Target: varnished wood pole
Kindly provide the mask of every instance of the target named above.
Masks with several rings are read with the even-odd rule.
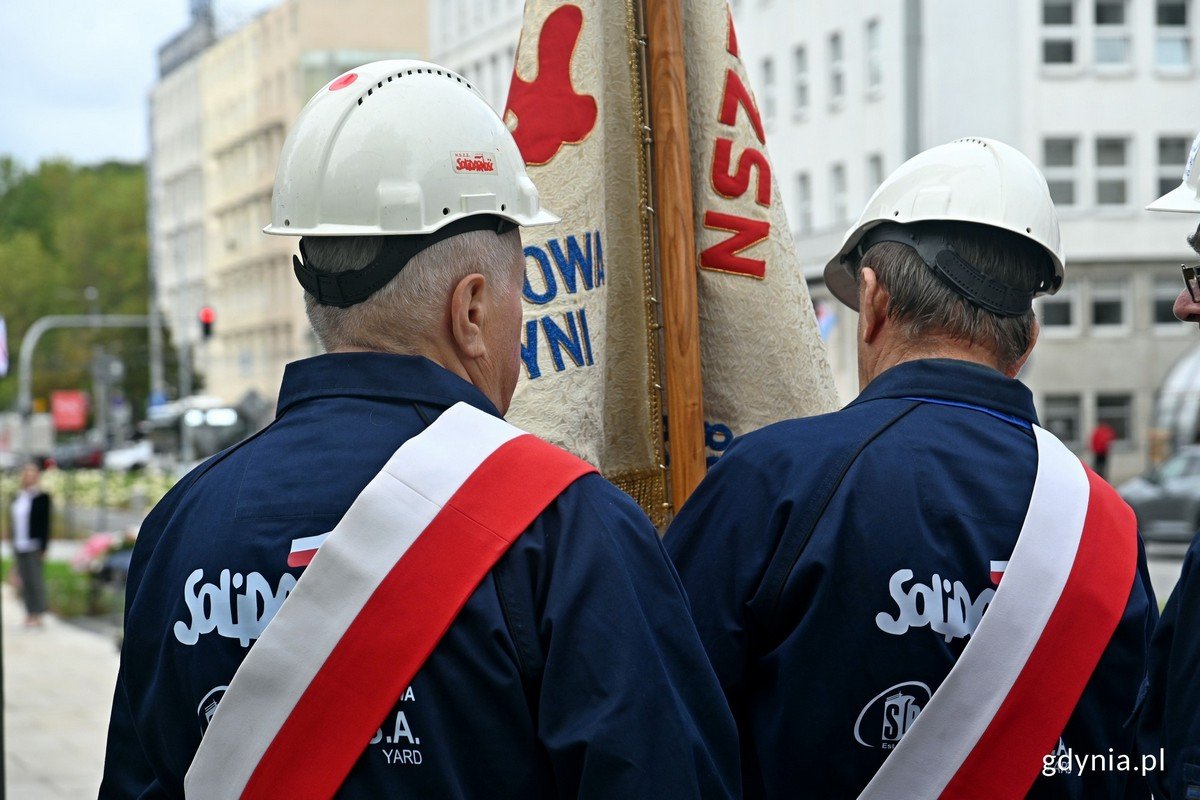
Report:
[[[647,65],[653,149],[656,223],[663,320],[663,358],[670,455],[670,477],[672,504],[676,512],[705,475],[705,459],[697,288],[688,115],[681,0],[646,0]]]

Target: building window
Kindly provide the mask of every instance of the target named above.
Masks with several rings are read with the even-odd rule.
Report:
[[[812,195],[810,179],[808,173],[800,173],[797,177],[797,234],[809,234],[813,228],[812,211]]]
[[[879,20],[873,19],[866,23],[865,37],[866,45],[866,81],[868,94],[874,95],[878,93],[882,84],[882,71],[880,28]]]
[[[1129,290],[1127,280],[1096,280],[1091,285],[1091,323],[1093,327],[1101,329],[1128,329],[1129,317],[1126,306]]]
[[[1043,158],[1044,170],[1053,202],[1058,206],[1069,207],[1077,204],[1077,138],[1055,137],[1045,139],[1043,143]]]
[[[882,155],[878,154],[873,154],[868,157],[867,161],[866,176],[867,180],[866,189],[866,196],[870,197],[874,194],[883,181],[883,162]]]
[[[1172,278],[1157,278],[1154,283],[1153,304],[1153,320],[1156,327],[1168,328],[1172,330],[1186,330],[1187,326],[1176,318],[1173,311],[1174,303],[1181,290],[1181,280],[1177,277]]]
[[[1190,142],[1187,137],[1172,137],[1159,137],[1158,142],[1158,162],[1157,185],[1155,195],[1160,196],[1175,189],[1180,184],[1189,153]]]
[[[1123,138],[1109,137],[1101,137],[1096,139],[1096,202],[1102,206],[1123,206],[1127,204],[1129,176],[1128,147],[1129,141]]]
[[[1067,65],[1074,64],[1076,60],[1076,44],[1078,35],[1075,17],[1075,0],[1044,0],[1042,4],[1042,21],[1043,25],[1042,48],[1042,62],[1048,65]]]
[[[809,103],[809,81],[807,55],[805,47],[801,46],[794,49],[793,56],[794,78],[794,115],[799,116],[807,111]]]
[[[848,216],[846,176],[844,165],[838,164],[832,167],[831,174],[831,204],[832,216],[834,223],[845,222]]]
[[[1078,328],[1077,297],[1075,287],[1065,287],[1056,294],[1051,296],[1045,296],[1039,299],[1037,304],[1041,327],[1048,335],[1076,333]]]
[[[842,38],[840,33],[834,33],[829,36],[828,42],[829,48],[830,80],[830,98],[832,103],[839,104],[843,99],[845,87],[845,79]]]
[[[1095,0],[1094,7],[1095,21],[1094,59],[1098,65],[1115,66],[1127,66],[1130,62],[1131,35],[1128,17],[1128,0]]]
[[[1181,69],[1191,66],[1191,37],[1189,33],[1189,13],[1188,0],[1157,0],[1156,13],[1155,59],[1157,67],[1169,69]]]
[[[1082,416],[1081,399],[1078,394],[1062,394],[1060,395],[1046,395],[1043,404],[1043,418],[1045,428],[1067,445],[1076,446],[1081,443]]]
[[[774,120],[776,110],[775,87],[775,75],[773,59],[769,57],[763,59],[761,63],[761,73],[763,102],[762,107],[764,119],[769,123]]]
[[[1129,394],[1098,394],[1096,398],[1096,414],[1097,424],[1106,423],[1113,428],[1116,434],[1116,441],[1125,442],[1132,440],[1133,397]]]

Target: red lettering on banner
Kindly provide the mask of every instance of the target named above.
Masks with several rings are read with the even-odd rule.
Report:
[[[737,110],[739,106],[744,109],[750,121],[759,142],[765,144],[765,134],[759,112],[749,92],[740,78],[732,68],[727,70],[723,101],[719,119],[722,124],[732,127],[736,125],[737,117]]]
[[[733,21],[732,13],[732,9],[727,7],[728,30],[727,41],[727,52],[735,57],[739,57],[739,48],[738,41]]]
[[[538,72],[534,81],[525,81],[514,71],[506,113],[512,113],[518,122],[512,133],[527,165],[542,165],[551,161],[563,146],[583,142],[594,128],[598,117],[598,107],[594,97],[577,93],[571,81],[570,64],[583,27],[583,12],[578,5],[564,5],[552,12],[543,23],[538,42]]]
[[[730,171],[734,141],[726,138],[719,138],[716,143],[712,173],[714,187],[719,193],[728,198],[739,198],[744,195],[750,184],[752,170],[757,169],[757,180],[756,199],[759,205],[769,208],[771,203],[771,173],[769,161],[759,150],[746,149],[738,160],[736,174]]]
[[[764,260],[748,258],[737,254],[769,237],[770,231],[770,222],[762,220],[756,220],[710,211],[706,211],[704,223],[705,228],[732,232],[733,236],[714,245],[701,253],[700,264],[702,268],[760,278],[765,278],[766,264]]]

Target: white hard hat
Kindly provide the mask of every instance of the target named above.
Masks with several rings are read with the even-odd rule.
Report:
[[[855,226],[846,235],[839,251],[828,263],[823,274],[830,292],[846,305],[857,311],[858,293],[854,270],[857,250],[866,233],[888,222],[906,226],[916,223],[957,222],[982,224],[1005,230],[1034,241],[1046,251],[1054,276],[1044,282],[1035,294],[1054,294],[1062,284],[1065,268],[1058,220],[1045,179],[1035,165],[1017,149],[998,141],[975,137],[961,139],[921,152],[896,169],[873,194]],[[1004,294],[1006,288],[978,273],[959,258],[950,281],[963,288],[972,282],[986,294]],[[927,223],[913,228],[929,230]],[[925,261],[931,264],[935,252]]]
[[[560,219],[541,206],[537,189],[526,173],[524,161],[507,127],[467,79],[443,67],[417,60],[389,60],[366,64],[337,78],[318,91],[301,112],[283,146],[274,185],[271,223],[263,229],[267,234],[313,236],[427,235],[466,217],[487,215],[523,226],[553,224]]]
[[[1186,164],[1181,185],[1146,206],[1146,210],[1153,211],[1194,213],[1200,213],[1200,171],[1196,167],[1197,158],[1200,151],[1200,134],[1193,142]]]

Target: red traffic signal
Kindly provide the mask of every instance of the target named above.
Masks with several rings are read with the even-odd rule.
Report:
[[[213,325],[215,321],[216,314],[213,308],[206,306],[199,310],[198,316],[201,326],[202,335],[205,340],[211,338]]]

